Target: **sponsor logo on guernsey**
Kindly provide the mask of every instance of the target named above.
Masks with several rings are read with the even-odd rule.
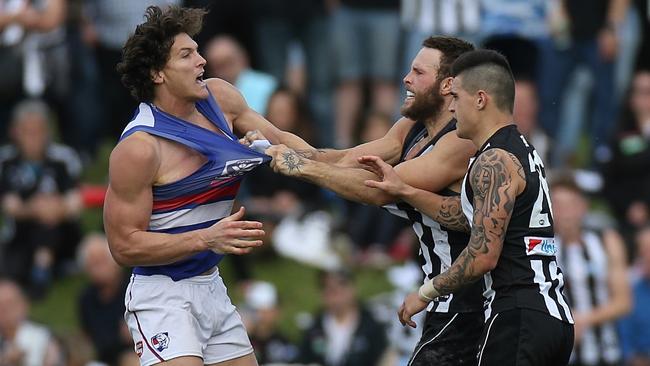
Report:
[[[135,345],[135,351],[138,357],[141,357],[143,353],[143,343],[142,341],[138,341]]]
[[[526,245],[527,255],[535,255],[552,256],[557,253],[557,246],[554,238],[542,237],[524,237],[524,241]]]
[[[151,339],[152,346],[159,352],[163,351],[164,349],[168,348],[170,340],[169,335],[168,337],[168,332],[162,332],[153,336]]]

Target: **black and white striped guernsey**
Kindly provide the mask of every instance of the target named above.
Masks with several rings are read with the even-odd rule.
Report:
[[[419,260],[425,276],[424,280],[429,280],[448,269],[468,243],[469,234],[448,229],[408,204],[403,202],[382,206],[389,212],[395,215],[410,220],[420,243]],[[447,296],[441,296],[430,303],[426,310],[443,313],[473,312],[482,310],[482,285],[479,281],[474,284]],[[427,136],[427,131],[423,123],[417,122],[407,136],[404,143],[400,163],[404,160],[411,149],[421,140]],[[420,156],[432,150],[436,142],[447,133],[455,133],[456,123],[454,118],[414,156]],[[449,189],[445,189],[437,193],[446,196],[452,196],[460,194]],[[435,174],[435,166],[431,166],[432,174]]]
[[[602,237],[603,233],[584,229],[580,243],[562,243],[557,237],[559,248],[558,260],[564,269],[567,284],[565,291],[574,311],[581,313],[585,313],[608,302],[610,297],[608,282],[608,256]],[[620,364],[622,356],[615,324],[611,321],[597,326],[586,328],[582,335],[580,343],[576,345],[570,364],[576,362],[582,365],[615,365]]]
[[[515,308],[526,308],[544,312],[564,322],[573,323],[573,319],[566,299],[563,294],[564,281],[562,272],[557,264],[556,257],[557,248],[554,238],[552,211],[548,186],[545,177],[544,165],[534,147],[528,143],[513,124],[503,127],[493,134],[478,151],[463,181],[461,196],[463,211],[471,225],[473,216],[473,191],[468,179],[477,157],[489,149],[499,148],[508,152],[515,156],[523,167],[526,180],[525,189],[516,198],[511,218],[506,233],[501,254],[497,266],[485,275],[486,320],[495,313]]]

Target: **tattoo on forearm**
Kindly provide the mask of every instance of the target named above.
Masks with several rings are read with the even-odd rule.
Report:
[[[325,151],[320,149],[302,149],[300,150],[295,150],[296,154],[297,154],[303,158],[314,160],[315,157],[319,154],[325,153]]]
[[[447,197],[443,198],[441,206],[437,216],[434,219],[442,225],[448,228],[459,231],[466,232],[470,231],[469,223],[462,210],[461,201],[459,195],[454,197]]]
[[[295,170],[300,172],[300,169],[305,163],[302,157],[297,152],[293,151],[289,151],[282,153],[283,160],[283,164],[288,168],[289,172],[293,172]]]
[[[443,294],[451,293],[466,285],[478,280],[484,273],[475,267],[477,257],[488,254],[490,250],[494,250],[502,246],[516,197],[516,190],[512,183],[513,178],[517,175],[522,176],[523,171],[519,162],[515,160],[518,171],[514,172],[512,167],[508,167],[507,160],[513,158],[502,151],[490,149],[480,155],[470,172],[470,183],[474,192],[474,211],[473,224],[469,241],[467,246],[448,271],[434,278],[434,285]]]

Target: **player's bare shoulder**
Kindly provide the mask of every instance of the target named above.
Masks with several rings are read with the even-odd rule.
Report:
[[[481,153],[477,158],[470,172],[470,182],[476,186],[485,184],[489,177],[493,177],[492,179],[497,180],[500,186],[508,186],[516,191],[516,195],[521,194],[526,186],[526,176],[522,165],[514,154],[501,148],[491,148]]]
[[[109,161],[109,177],[111,186],[115,188],[119,188],[123,185],[131,184],[135,182],[151,184],[155,177],[161,162],[160,142],[154,137],[144,132],[138,131],[127,137],[118,143],[111,153]]]
[[[207,87],[216,100],[229,123],[231,124],[234,119],[249,108],[242,95],[237,88],[225,80],[218,78],[211,78],[206,80]]]

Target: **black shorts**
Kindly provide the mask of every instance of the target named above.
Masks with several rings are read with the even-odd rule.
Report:
[[[561,321],[548,314],[539,311],[528,309],[513,309],[492,315],[487,321],[479,344],[481,348],[478,357],[478,366],[562,366],[567,365],[572,351],[574,335],[573,325]]]
[[[416,347],[408,365],[413,366],[427,366],[431,365],[444,366],[471,366],[476,365],[476,356],[478,348],[478,343],[484,324],[484,315],[483,311],[467,313],[454,313],[448,314],[431,312],[427,314],[422,336]]]

